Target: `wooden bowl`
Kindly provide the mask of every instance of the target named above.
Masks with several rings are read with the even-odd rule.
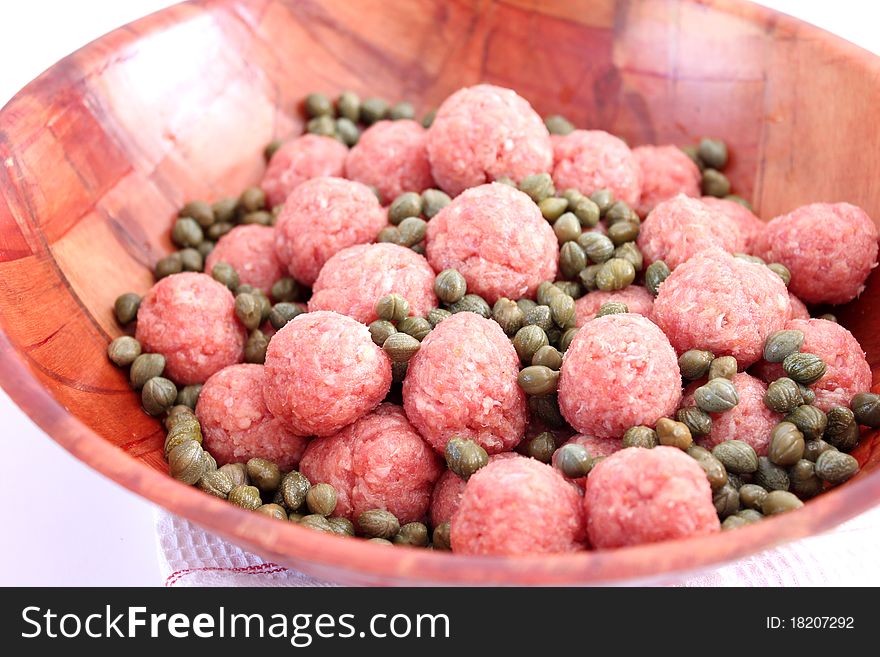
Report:
[[[391,99],[412,99],[423,112],[460,86],[486,81],[517,89],[543,114],[562,112],[578,125],[607,129],[633,143],[692,143],[703,135],[720,136],[733,146],[729,174],[735,187],[767,218],[810,201],[851,201],[880,221],[880,190],[874,176],[879,154],[880,59],[818,29],[754,5],[727,0],[619,2],[604,0],[407,1],[363,0],[208,0],[176,6],[121,28],[59,62],[20,92],[0,113],[0,382],[15,401],[52,437],[81,460],[122,485],[264,557],[318,576],[351,583],[412,584],[565,584],[660,581],[673,573],[698,569],[828,529],[880,501],[880,438],[867,437],[856,453],[865,470],[846,485],[810,502],[804,509],[730,533],[613,551],[527,558],[471,558],[427,551],[387,548],[317,533],[241,510],[169,478],[162,456],[163,433],[159,423],[144,414],[123,373],[107,362],[106,345],[120,332],[110,312],[114,298],[124,291],[145,291],[151,284],[151,265],[171,248],[168,229],[177,208],[192,198],[216,199],[257,181],[263,170],[262,147],[274,137],[301,130],[300,99],[312,89],[334,94],[346,88]],[[880,364],[880,276],[875,272],[859,300],[836,312],[867,351],[876,382]]]

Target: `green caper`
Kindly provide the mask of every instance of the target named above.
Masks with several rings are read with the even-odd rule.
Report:
[[[749,524],[752,524],[761,520],[764,518],[764,515],[759,511],[755,509],[743,509],[737,512],[736,516],[744,520]]]
[[[326,517],[318,514],[309,514],[301,517],[297,523],[298,525],[311,530],[326,533],[334,533],[333,528]]]
[[[650,264],[645,273],[645,284],[648,289],[655,297],[658,293],[660,286],[671,273],[669,268],[664,261],[658,260]]]
[[[722,140],[709,138],[702,138],[696,151],[698,156],[707,166],[720,170],[724,168],[727,164],[728,156],[727,146]]]
[[[396,363],[407,362],[419,351],[421,345],[419,341],[406,333],[396,332],[388,336],[382,346],[383,349],[391,361]]]
[[[167,431],[171,431],[178,422],[187,421],[197,421],[193,409],[188,406],[183,405],[179,403],[180,393],[178,393],[178,398],[175,403],[168,411],[163,423]]]
[[[562,246],[560,250],[559,263],[561,274],[567,278],[574,278],[580,271],[586,267],[587,259],[585,252],[576,241],[567,241]]]
[[[568,328],[574,326],[576,315],[575,301],[572,297],[564,293],[560,293],[550,300],[549,308],[553,322],[560,328]]]
[[[438,212],[451,203],[451,199],[446,193],[436,189],[429,189],[422,192],[423,209],[422,212],[427,219],[433,218]]]
[[[337,97],[336,106],[337,111],[340,116],[348,119],[353,122],[357,123],[360,118],[360,98],[354,91],[344,91]]]
[[[198,488],[209,494],[222,499],[226,499],[229,493],[235,485],[228,472],[218,469],[205,472],[196,484]]]
[[[423,204],[421,195],[415,192],[406,192],[396,197],[389,207],[388,215],[390,224],[398,225],[405,219],[409,217],[419,217],[422,212]]]
[[[203,456],[204,452],[199,442],[192,440],[186,440],[174,447],[168,455],[170,473],[172,477],[188,485],[195,485],[206,471],[207,464]]]
[[[554,370],[559,370],[562,363],[562,354],[553,346],[548,345],[542,347],[536,351],[532,358],[531,363],[532,366],[544,366]]]
[[[589,265],[582,270],[578,275],[578,279],[586,291],[592,291],[598,289],[596,283],[596,278],[601,265],[595,264],[597,265]]]
[[[373,342],[377,345],[381,347],[383,346],[388,337],[397,332],[397,330],[391,322],[387,320],[376,320],[368,326]]]
[[[279,489],[282,494],[285,505],[288,509],[295,510],[299,509],[305,502],[306,495],[311,485],[308,479],[298,471],[291,471],[282,477]]]
[[[526,442],[525,447],[525,451],[526,455],[539,461],[545,463],[550,463],[554,452],[556,449],[556,444],[552,433],[548,432],[543,432],[538,434]]]
[[[307,116],[311,118],[322,116],[332,116],[334,112],[333,104],[327,96],[323,94],[314,92],[307,95],[304,102],[304,106]]]
[[[723,519],[734,514],[739,510],[740,504],[740,499],[738,490],[728,483],[713,492],[713,503],[719,518]]]
[[[799,497],[803,499],[808,499],[817,495],[823,490],[824,484],[815,474],[815,465],[812,461],[805,459],[801,459],[789,469],[790,489]]]
[[[391,120],[412,119],[415,117],[415,111],[413,105],[407,101],[401,101],[390,107],[388,116]]]
[[[705,168],[702,173],[701,187],[703,195],[721,198],[730,193],[731,186],[729,181],[725,175],[716,169],[710,168]]]
[[[753,255],[745,253],[738,252],[734,253],[734,257],[738,259],[744,260],[753,264],[767,265],[763,259],[758,256]]]
[[[572,442],[561,446],[556,453],[556,467],[561,471],[563,475],[571,479],[577,479],[586,476],[591,471],[593,464],[593,460],[585,446]]]
[[[784,419],[787,422],[794,424],[807,440],[815,440],[821,438],[827,426],[827,415],[815,406],[803,404],[799,406],[788,414]]]
[[[829,450],[822,453],[818,458],[815,465],[815,470],[816,474],[820,479],[833,485],[837,485],[845,482],[857,473],[859,469],[859,463],[853,456],[836,450]]]
[[[454,437],[447,442],[444,453],[448,468],[465,481],[478,470],[488,464],[488,455],[485,449],[473,440]]]
[[[280,470],[274,462],[261,458],[251,458],[246,465],[249,480],[262,492],[271,493],[279,488],[282,477]]]
[[[351,536],[355,536],[354,524],[349,519],[342,517],[329,517],[327,521],[332,533],[340,535]]]
[[[185,248],[179,251],[183,271],[192,272],[200,272],[203,270],[204,262],[202,255],[196,248]],[[201,246],[205,242],[201,242],[199,246]]]
[[[235,315],[244,326],[250,330],[254,330],[260,325],[261,315],[261,305],[257,298],[251,293],[238,293],[235,298]]]
[[[624,447],[637,447],[651,449],[655,447],[659,444],[657,433],[649,427],[641,425],[630,427],[625,433],[622,438],[622,443]]]
[[[787,472],[783,468],[772,463],[768,457],[763,456],[758,458],[758,466],[754,474],[753,482],[761,486],[769,491],[776,490],[788,490],[790,486],[790,481]]]
[[[639,223],[639,219],[627,203],[618,200],[614,202],[604,215],[605,221],[609,228],[617,223],[627,221]]]
[[[387,243],[400,244],[400,234],[398,228],[395,226],[387,226],[378,233],[376,240],[379,243]]]
[[[304,312],[303,308],[298,304],[287,302],[280,302],[273,305],[268,318],[272,326],[277,330],[281,329],[285,325],[294,318]]]
[[[432,109],[426,113],[423,117],[421,122],[423,127],[426,129],[430,128],[436,116],[436,109]]]
[[[604,216],[613,205],[615,201],[614,196],[612,191],[608,189],[600,189],[593,192],[590,196],[590,198],[598,207],[602,216]]]
[[[640,226],[634,222],[628,221],[619,221],[611,226],[608,230],[607,237],[617,246],[633,241],[637,238],[640,231]]]
[[[692,435],[686,424],[666,418],[662,418],[656,422],[656,432],[658,441],[660,445],[676,447],[683,450],[687,450],[693,443]]]
[[[282,520],[286,521],[288,519],[288,515],[283,507],[277,504],[271,503],[267,504],[263,504],[254,510],[258,513],[277,520]]]
[[[563,427],[566,423],[560,412],[558,402],[558,397],[554,394],[540,396],[529,396],[528,401],[531,417],[542,422],[548,427],[552,429],[558,429]]]
[[[267,163],[271,160],[274,155],[281,147],[284,143],[283,140],[277,138],[272,140],[264,147],[263,154],[264,158]],[[213,222],[213,212],[211,213],[212,221],[208,225]],[[206,206],[211,210],[210,205]]]
[[[142,404],[144,409],[149,415],[156,416],[161,415],[173,405],[178,393],[177,389],[174,383],[168,379],[160,376],[149,379],[143,386],[141,394]]]
[[[575,215],[571,212],[564,212],[553,224],[553,229],[558,241],[561,245],[578,239],[581,234],[581,224]]]
[[[357,523],[363,535],[370,537],[389,539],[399,532],[400,526],[398,519],[391,513],[386,510],[380,509],[372,509],[359,514]]]
[[[523,325],[524,319],[524,313],[516,302],[506,298],[501,298],[493,305],[492,317],[499,325],[507,336],[514,336]]]
[[[721,462],[708,450],[697,445],[693,445],[686,450],[689,455],[697,461],[706,474],[708,480],[713,491],[717,491],[728,483],[728,476],[725,468]]]
[[[572,132],[575,128],[573,124],[563,116],[558,114],[545,117],[544,120],[545,125],[549,133],[555,135],[566,135]]]
[[[610,291],[619,290],[625,288],[634,281],[636,272],[634,266],[630,261],[614,257],[602,264],[596,275],[596,284],[599,289],[605,291]]]
[[[826,451],[837,449],[822,439],[813,439],[811,440],[806,440],[803,458],[812,462],[815,463],[820,455]]]
[[[410,306],[407,300],[401,295],[394,293],[384,296],[378,299],[375,304],[374,309],[379,318],[388,321],[400,321],[409,315],[410,311]]]
[[[443,320],[451,316],[451,314],[448,310],[441,308],[433,308],[425,315],[425,319],[428,321],[432,328],[437,326]]]
[[[252,364],[264,364],[269,343],[269,339],[259,328],[251,331],[245,344],[244,357],[244,362]]]
[[[727,440],[714,446],[712,450],[713,455],[722,463],[728,472],[735,474],[747,474],[755,472],[758,468],[758,457],[753,447],[749,444],[743,441],[737,440]]]
[[[554,222],[562,216],[569,207],[569,203],[566,199],[552,196],[548,196],[538,203],[539,210],[544,218],[550,222]]]
[[[398,226],[399,244],[408,247],[412,247],[423,241],[425,237],[427,228],[427,222],[418,217],[408,217],[402,220]]]
[[[739,490],[741,504],[745,507],[751,509],[760,510],[768,494],[766,489],[756,484],[744,484]]]
[[[439,300],[447,304],[452,304],[460,300],[465,296],[467,289],[466,281],[462,275],[456,269],[447,269],[440,272],[436,277],[434,283],[434,291]]]
[[[641,252],[635,242],[627,242],[616,247],[614,252],[613,257],[629,261],[637,272],[642,270],[644,265],[644,258]]]
[[[521,328],[515,335],[513,341],[513,345],[522,362],[529,363],[538,349],[549,344],[549,340],[545,331],[537,325],[528,325]]]
[[[189,247],[195,247],[203,241],[204,235],[202,228],[196,220],[188,217],[181,217],[176,220],[172,230],[171,237],[172,241],[178,246],[182,248]]]
[[[221,283],[234,292],[238,287],[240,283],[239,277],[236,271],[230,264],[221,261],[216,263],[212,268],[211,275],[215,280]]]
[[[392,382],[397,383],[403,383],[406,377],[408,370],[408,362],[391,362],[392,374]]]
[[[790,492],[781,490],[775,490],[768,493],[764,499],[761,510],[765,516],[775,515],[797,509],[803,506],[803,503],[797,496]]]
[[[449,305],[449,310],[454,314],[460,312],[472,312],[478,314],[487,319],[491,317],[492,312],[488,304],[481,296],[474,294],[466,294],[456,302]]]
[[[108,346],[108,357],[116,366],[123,367],[132,364],[141,354],[141,345],[135,338],[128,336],[119,336],[112,341]]]
[[[788,286],[791,280],[791,273],[789,269],[783,264],[774,262],[767,265],[768,269],[769,269],[778,275],[782,280],[785,285]]]
[[[531,365],[521,370],[518,376],[518,384],[527,395],[544,395],[556,392],[559,379],[560,373],[545,366],[537,365]]]
[[[729,410],[739,403],[739,396],[733,383],[729,380],[725,378],[717,378],[709,380],[706,384],[697,388],[694,392],[694,400],[698,406],[706,412],[717,413]]]
[[[799,406],[804,403],[800,390],[796,382],[786,377],[782,377],[770,383],[764,396],[764,403],[770,410],[780,413],[788,413],[794,410]]]
[[[764,346],[764,359],[771,363],[783,362],[786,358],[792,354],[798,353],[803,344],[804,338],[804,333],[799,330],[781,330],[773,333],[766,340]]]
[[[624,314],[630,312],[626,304],[621,302],[612,301],[602,304],[596,313],[595,318],[603,317],[603,316],[615,314]]]
[[[124,326],[130,323],[136,319],[138,310],[141,302],[141,297],[134,293],[129,292],[121,295],[114,301],[114,310],[115,316],[119,324]]]
[[[738,515],[730,515],[725,518],[721,524],[722,531],[728,531],[749,525],[749,522]]]
[[[195,200],[187,203],[178,213],[178,217],[188,217],[193,219],[202,227],[207,227],[214,223],[216,219],[214,208],[205,201]]]
[[[850,407],[858,423],[873,428],[880,428],[880,395],[873,393],[859,393],[854,395],[850,403]]]
[[[405,545],[415,547],[425,547],[428,543],[428,530],[425,524],[418,522],[412,522],[401,526],[399,531],[392,539],[392,543],[399,545]]]
[[[825,362],[819,357],[814,354],[803,352],[789,354],[782,362],[782,366],[788,377],[801,384],[809,385],[819,380],[825,373],[827,368]]]
[[[686,425],[692,434],[700,436],[707,435],[711,432],[712,426],[712,419],[710,415],[701,409],[695,406],[680,408],[676,413],[676,419]]]
[[[543,200],[555,194],[555,188],[550,174],[546,173],[540,173],[527,176],[520,181],[518,188],[529,196],[535,203],[539,203]]]
[[[824,437],[827,442],[841,451],[848,452],[858,444],[860,437],[860,432],[853,411],[845,407],[833,407],[826,413],[827,423]]]
[[[447,551],[451,549],[450,534],[450,522],[446,521],[434,528],[432,535],[432,545],[435,550],[442,550]]]
[[[388,117],[389,107],[388,102],[381,98],[373,97],[364,100],[360,107],[360,121],[366,125],[370,125]]]
[[[155,266],[154,275],[157,280],[182,272],[183,268],[182,258],[179,253],[175,252],[158,260]]]
[[[270,291],[272,297],[276,303],[291,303],[297,300],[301,292],[299,285],[293,278],[287,277],[282,277],[273,284]],[[236,286],[239,284],[236,281]]]
[[[216,241],[218,240],[229,232],[234,228],[234,224],[226,222],[218,222],[208,227],[206,231],[206,236],[211,240]]]
[[[192,440],[201,444],[203,439],[199,423],[195,416],[191,416],[181,420],[176,421],[174,425],[169,428],[164,444],[164,454],[166,459],[170,459],[170,454],[179,444]]]
[[[795,425],[789,422],[780,422],[772,429],[768,453],[769,460],[777,465],[787,467],[793,465],[802,458],[805,445],[804,436]]]
[[[582,227],[589,229],[597,226],[600,219],[600,210],[598,205],[590,198],[580,195],[573,204],[569,201],[569,207],[578,219]]]
[[[249,485],[249,480],[247,476],[246,467],[245,463],[228,463],[217,469],[227,474],[233,482],[233,486]]]
[[[558,346],[559,350],[563,352],[567,350],[574,338],[577,334],[579,329],[575,327],[566,330],[562,333],[559,339]]]
[[[811,405],[815,402],[816,396],[814,391],[810,388],[802,384],[798,383],[798,387],[804,404]]]
[[[216,245],[212,240],[205,240],[195,249],[202,258],[202,265],[197,269],[191,269],[191,271],[197,271],[202,272],[204,269],[204,259],[206,259],[214,249]],[[181,260],[184,267],[190,266],[185,257],[181,254]]]
[[[163,355],[154,353],[142,353],[133,360],[129,374],[131,385],[135,390],[139,390],[152,378],[161,376],[164,371],[166,360]]]
[[[598,264],[604,263],[612,257],[615,247],[613,242],[606,236],[597,232],[584,232],[577,238],[577,242],[591,262]]]
[[[337,493],[334,487],[325,483],[320,483],[311,487],[306,494],[305,502],[310,513],[321,515],[326,517],[331,515],[335,509],[337,504]]]
[[[723,378],[730,380],[737,374],[738,366],[736,359],[732,356],[722,356],[712,360],[709,368],[708,379]]]

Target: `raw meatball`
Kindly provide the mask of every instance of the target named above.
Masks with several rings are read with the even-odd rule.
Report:
[[[299,462],[307,443],[305,438],[290,433],[269,411],[264,401],[265,373],[263,365],[239,364],[227,367],[209,377],[202,388],[196,408],[196,414],[201,425],[204,447],[216,460],[219,465],[236,462],[245,462],[252,458],[264,458],[274,462],[284,471],[294,469]]]
[[[614,548],[673,539],[719,531],[720,525],[713,503],[711,489],[706,475],[696,460],[674,447],[659,446],[653,449],[627,448],[614,453],[595,466],[588,477],[584,499],[589,540],[594,547],[601,549]]]
[[[329,176],[340,177],[344,175],[345,161],[349,151],[346,146],[333,138],[311,134],[305,134],[283,144],[275,153],[269,163],[260,186],[266,194],[268,203],[272,207],[283,204],[289,194],[301,183],[312,178]]]
[[[414,120],[378,121],[363,132],[357,143],[349,152],[345,163],[346,177],[377,188],[386,204],[406,191],[417,192],[433,187],[434,183],[426,149],[427,135],[425,129]]]
[[[628,313],[603,316],[588,322],[580,329],[564,355],[558,387],[558,399],[561,413],[574,429],[581,433],[602,438],[619,437],[633,425],[654,425],[659,418],[670,415],[676,410],[681,399],[681,380],[675,352],[662,332],[648,318]]]
[[[551,463],[555,468],[557,464],[559,450],[566,445],[571,444],[577,444],[585,447],[593,459],[606,457],[623,448],[622,442],[620,438],[598,438],[582,434],[577,434],[567,441],[554,452]],[[585,488],[587,477],[583,477],[571,480],[580,487]]]
[[[449,439],[456,436],[473,439],[491,454],[513,449],[523,437],[527,420],[526,398],[518,384],[519,360],[511,342],[497,323],[470,312],[461,312],[448,317],[436,326],[423,341],[419,350],[410,361],[402,391],[405,411],[420,434],[441,454]]]
[[[663,146],[642,146],[634,148],[632,152],[641,172],[641,193],[636,211],[643,219],[659,202],[669,199],[680,193],[692,197],[700,197],[701,174],[695,163],[678,147],[671,145]]]
[[[144,295],[137,314],[136,337],[145,352],[161,353],[166,359],[165,376],[182,385],[202,383],[213,374],[226,366],[243,361],[246,330],[236,319],[234,311],[234,298],[226,287],[209,276],[201,273],[181,273],[161,279]]]
[[[810,315],[808,310],[804,303],[800,299],[790,292],[789,291],[789,296],[791,307],[790,319],[810,319]]]
[[[580,496],[575,488],[550,466],[528,458],[518,457],[493,462],[472,475],[466,486],[457,511],[452,519],[450,537],[453,552],[472,555],[493,555],[508,556],[573,552],[584,548],[585,529]]]
[[[782,421],[783,416],[770,410],[763,401],[767,387],[765,383],[746,373],[737,373],[732,380],[739,397],[739,403],[728,411],[721,413],[710,413],[712,420],[712,430],[708,435],[697,438],[697,442],[705,448],[710,450],[716,445],[722,442],[735,439],[746,442],[751,445],[759,456],[766,456],[769,444],[771,431],[778,422]],[[706,382],[705,379],[690,384],[685,391],[682,407],[691,407],[696,405],[693,395],[695,389]]]
[[[233,267],[238,274],[240,282],[262,290],[268,294],[273,284],[286,273],[275,252],[275,231],[272,227],[253,224],[237,226],[220,238],[215,247],[208,256],[205,262],[205,272],[210,274],[215,264],[225,262]]]
[[[483,296],[491,306],[500,296],[515,299],[533,295],[541,281],[554,279],[557,271],[558,242],[551,226],[544,220],[538,207],[527,195],[508,185],[494,183],[467,190],[437,214],[428,224],[426,240],[426,257],[435,271],[455,267],[467,280],[468,291]]]
[[[374,310],[375,301],[386,295],[396,293],[406,298],[410,305],[410,315],[422,316],[439,304],[432,288],[435,274],[424,257],[405,247],[388,243],[350,246],[332,256],[323,267],[313,287],[313,294],[309,302],[309,310],[332,310],[368,324],[378,318]]]
[[[762,357],[764,341],[769,334],[782,328],[791,312],[789,294],[780,277],[763,265],[751,263],[716,248],[701,252],[676,269],[663,283],[654,302],[653,318],[679,353],[692,349],[706,349],[718,356],[730,355],[735,357],[742,370]]]
[[[385,402],[373,411],[331,436],[315,439],[307,447],[299,469],[313,483],[330,483],[337,491],[337,505],[333,515],[346,517],[355,522],[360,514],[371,509],[384,509],[395,515],[401,524],[425,520],[433,488],[442,471],[440,459],[411,426],[401,408]]]
[[[376,196],[370,188],[358,182],[329,177],[310,179],[297,187],[290,195],[278,217],[276,228],[276,252],[279,259],[288,269],[291,276],[309,286],[313,284],[325,262],[333,255],[346,247],[373,242],[381,229],[387,225],[387,217]]]
[[[759,218],[752,212],[741,204],[730,200],[708,196],[703,196],[700,200],[706,205],[723,213],[738,226],[743,242],[744,253],[754,254],[757,243],[767,224]]]
[[[698,253],[712,247],[719,247],[729,252],[741,252],[744,248],[744,242],[737,225],[721,211],[711,208],[701,201],[681,194],[658,204],[642,224],[637,243],[645,258],[646,265],[658,260],[664,260],[670,269],[674,269]]]
[[[457,510],[467,482],[450,470],[445,470],[437,481],[431,497],[430,518],[432,526],[436,527],[446,521],[450,521]],[[489,462],[511,458],[516,458],[520,456],[513,452],[503,452],[490,457]]]
[[[634,208],[638,205],[641,192],[641,172],[637,161],[632,152],[622,140],[606,132],[599,130],[575,130],[556,142],[554,149],[554,160],[552,176],[557,190],[574,188],[587,195],[597,190],[605,188],[610,189],[617,200],[621,200]]]
[[[847,203],[816,203],[804,206],[770,221],[760,239],[757,254],[769,262],[781,262],[791,271],[790,290],[808,304],[824,303],[839,304],[847,302],[859,295],[864,288],[864,283],[872,268],[877,265],[878,241],[878,228],[862,209]]]
[[[450,195],[455,196],[467,189],[507,176],[518,182],[526,176],[550,171],[553,160],[553,150],[548,132],[541,118],[524,99],[511,90],[487,84],[482,84],[467,88],[463,88],[448,97],[439,107],[433,122],[427,133],[427,151],[434,179]]]
[[[804,341],[801,351],[815,354],[825,361],[827,368],[825,375],[810,387],[816,394],[815,405],[825,411],[835,406],[849,406],[850,400],[855,394],[868,391],[871,387],[872,373],[864,352],[855,337],[844,327],[834,322],[820,319],[795,319],[788,322],[784,328],[803,331]],[[768,383],[785,375],[780,363],[767,363],[762,360],[756,368],[757,375]]]
[[[266,376],[265,399],[269,409],[294,434],[325,436],[333,434],[375,408],[386,396],[391,384],[391,364],[382,349],[375,345],[366,326],[349,317],[328,311],[318,311],[299,315],[282,327],[270,340],[265,361]]]
[[[576,323],[578,327],[582,326],[588,321],[592,320],[602,305],[611,302],[620,302],[626,304],[629,312],[635,314],[650,317],[653,309],[654,297],[645,287],[631,285],[621,290],[612,292],[597,290],[590,292],[577,300],[575,304],[576,312]]]

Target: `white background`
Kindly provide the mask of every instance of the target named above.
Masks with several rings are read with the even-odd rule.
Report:
[[[4,460],[0,482],[0,585],[158,585],[162,583],[157,560],[152,505],[87,468],[60,448],[29,420],[0,389],[0,438]],[[63,56],[116,27],[174,3],[167,0],[0,0],[0,106],[32,79]],[[879,13],[872,2],[861,0],[769,0],[762,3],[826,28],[880,55],[880,32],[876,28]]]

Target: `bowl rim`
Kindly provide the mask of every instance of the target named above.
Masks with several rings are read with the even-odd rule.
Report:
[[[514,557],[465,556],[413,548],[394,549],[316,532],[246,511],[178,482],[113,445],[68,412],[38,381],[35,375],[10,342],[0,314],[0,384],[12,399],[47,435],[82,462],[131,491],[235,543],[311,574],[365,584],[502,585],[565,585],[663,582],[830,529],[880,502],[880,470],[860,477],[811,501],[804,508],[739,529],[733,542],[729,533],[721,533],[609,550],[587,551],[567,554]],[[805,32],[823,36],[820,42],[861,66],[880,73],[880,59],[838,36],[766,7],[733,0],[681,0],[754,22],[761,22],[778,31]],[[135,21],[138,31],[127,30],[127,25],[110,32],[127,47],[163,25],[159,19],[179,6],[172,6]],[[98,49],[105,35],[59,61],[26,86],[0,112],[0,130],[15,123],[8,105],[31,92],[37,80],[49,76],[72,57]],[[188,10],[200,8],[207,11],[223,4],[217,0],[196,0],[186,3]],[[13,190],[0,188],[4,196]]]

